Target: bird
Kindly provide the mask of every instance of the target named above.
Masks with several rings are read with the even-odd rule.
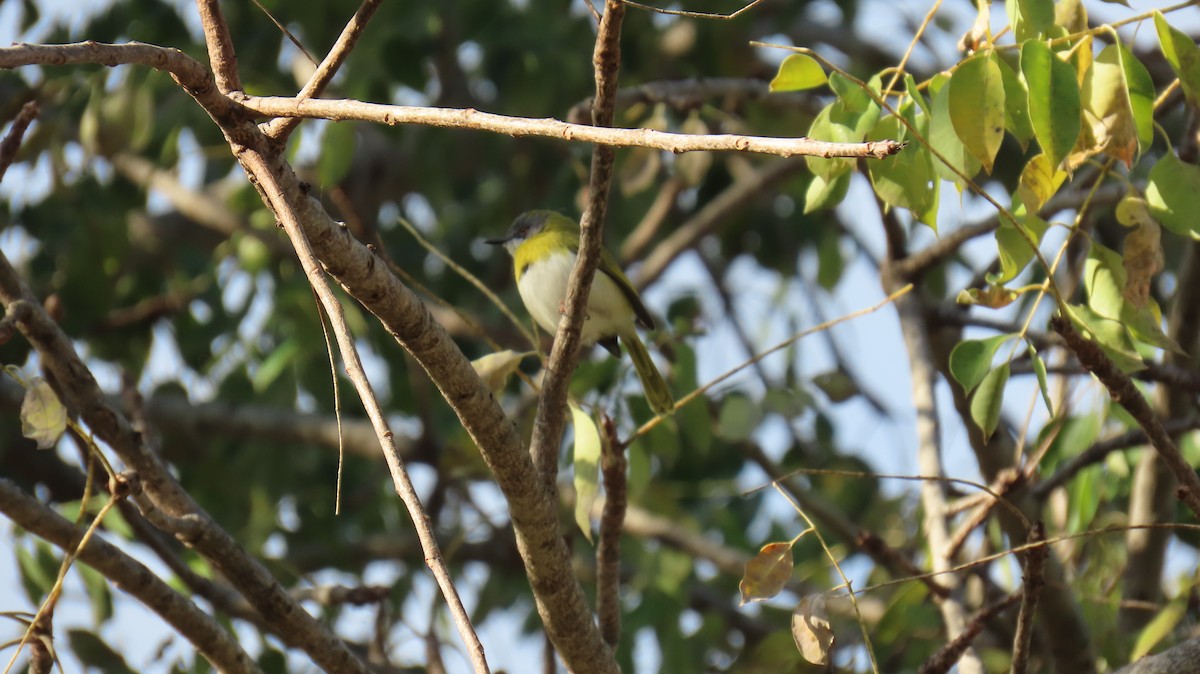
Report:
[[[559,319],[563,312],[569,278],[576,261],[580,243],[580,228],[574,220],[556,211],[534,210],[519,214],[503,237],[485,240],[487,244],[503,246],[512,257],[518,290],[524,304],[538,325],[552,334],[556,333]],[[652,331],[655,322],[634,287],[609,251],[603,248],[590,291],[581,336],[581,344],[599,344],[615,356],[620,357],[622,343],[627,347],[651,409],[658,415],[670,414],[674,409],[674,401],[668,386],[636,331],[636,325]]]

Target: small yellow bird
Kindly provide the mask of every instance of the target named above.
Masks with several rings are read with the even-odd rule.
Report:
[[[579,229],[576,222],[557,212],[538,210],[520,214],[503,237],[487,240],[489,244],[504,246],[512,256],[519,293],[526,307],[537,323],[551,334],[555,334],[564,306],[569,278],[577,257],[580,241]],[[672,394],[635,330],[635,324],[653,330],[653,320],[634,287],[607,250],[603,249],[589,294],[581,340],[586,345],[598,343],[614,355],[620,357],[619,339],[627,347],[651,409],[658,415],[671,413],[674,408]]]

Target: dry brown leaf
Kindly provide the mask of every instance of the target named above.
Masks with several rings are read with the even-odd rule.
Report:
[[[792,634],[797,647],[803,658],[814,665],[825,665],[829,659],[830,652],[835,642],[835,638],[826,611],[823,595],[807,595],[801,599],[793,612],[791,623]]]
[[[744,575],[739,585],[741,592],[741,605],[751,602],[771,598],[780,592],[793,574],[792,542],[773,542],[763,546],[757,555],[746,563]]]

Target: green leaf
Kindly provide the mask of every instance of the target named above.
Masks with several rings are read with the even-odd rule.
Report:
[[[97,628],[113,616],[113,604],[111,591],[106,578],[98,571],[84,564],[77,564],[73,567],[79,572],[86,590],[92,610],[93,620]]]
[[[1002,141],[1005,123],[1005,95],[1001,72],[995,56],[990,54],[977,54],[959,65],[949,82],[949,113],[956,134],[971,154],[980,161],[984,169],[990,174],[994,160]]]
[[[286,340],[269,354],[261,363],[252,378],[255,393],[263,393],[287,368],[295,363],[300,349],[300,341],[294,337]]]
[[[1168,151],[1150,170],[1145,195],[1151,214],[1164,226],[1176,233],[1185,236],[1196,236],[1200,231],[1200,186],[1200,167],[1182,161],[1172,152]]]
[[[932,154],[935,173],[942,179],[953,182],[960,191],[965,188],[965,182],[954,169],[969,178],[973,177],[979,172],[981,164],[967,149],[954,130],[949,107],[949,85],[935,88],[932,100],[933,113],[930,122],[929,140],[931,148],[937,154]],[[946,161],[939,159],[938,154]]]
[[[1055,13],[1053,0],[1006,0],[1006,8],[1010,23],[1013,27],[1017,42],[1022,43],[1033,38],[1039,37],[1054,25]]]
[[[1027,42],[1022,46],[1020,62],[1021,70],[1027,86],[1029,115],[1034,134],[1053,167],[1057,167],[1075,146],[1081,129],[1081,105],[1080,90],[1073,67],[1055,55],[1045,43],[1036,40]]]
[[[1071,304],[1067,306],[1067,314],[1077,329],[1087,333],[1101,348],[1105,353],[1122,371],[1131,372],[1144,369],[1145,365],[1133,342],[1128,330],[1121,321],[1102,316],[1087,306]]]
[[[1085,31],[1088,27],[1087,12],[1081,0],[1059,0],[1055,5],[1055,23],[1064,29],[1064,33],[1075,33]]]
[[[1040,392],[1046,406],[1047,412],[1050,417],[1054,417],[1054,410],[1052,401],[1049,393],[1048,384],[1047,370],[1044,362],[1034,347],[1032,343],[1028,343],[1028,352],[1038,383]]]
[[[1130,660],[1135,661],[1150,653],[1152,649],[1170,635],[1186,615],[1187,603],[1185,598],[1178,598],[1168,603],[1142,630],[1130,654]]]
[[[1007,283],[1020,274],[1034,257],[1034,250],[1024,235],[1012,224],[1006,221],[995,232],[1001,266],[1000,275],[988,279],[991,283],[1000,284]],[[1027,215],[1021,220],[1021,224],[1034,239],[1040,242],[1049,224],[1035,215]]]
[[[842,202],[846,195],[850,181],[850,172],[843,172],[828,182],[822,175],[814,175],[806,191],[804,214],[808,214],[820,210],[831,208]]]
[[[21,428],[23,436],[36,442],[38,449],[48,449],[54,447],[67,428],[67,412],[50,385],[43,378],[34,376],[31,380],[22,402],[20,410]]]
[[[911,99],[916,102],[917,105],[927,116],[932,117],[932,110],[930,102],[923,96],[915,79],[911,73],[905,72],[904,79],[906,90]]]
[[[769,90],[773,92],[795,91],[809,89],[821,86],[827,83],[827,77],[819,62],[805,54],[794,53],[785,58],[781,64],[776,75],[769,84]]]
[[[31,603],[38,605],[49,593],[56,581],[61,564],[46,541],[38,540],[34,542],[32,552],[24,546],[16,546],[16,555],[22,584]]]
[[[1002,334],[983,339],[968,339],[957,344],[951,353],[949,361],[949,368],[952,375],[962,386],[965,392],[969,394],[973,390],[981,383],[992,368],[992,361],[999,346],[1014,335]]]
[[[1156,10],[1154,14],[1155,24],[1164,57],[1170,64],[1179,78],[1181,87],[1187,99],[1193,108],[1200,108],[1200,49],[1192,38],[1167,23],[1162,13]]]
[[[760,406],[743,393],[731,393],[722,399],[718,422],[718,435],[731,443],[747,440],[757,427],[762,417],[762,410]]]
[[[974,394],[970,403],[970,411],[972,419],[980,427],[986,439],[990,437],[998,425],[1003,399],[1004,390],[1010,375],[1010,365],[1006,362],[991,371],[983,378]]]
[[[1034,136],[1028,109],[1028,93],[1021,79],[1008,63],[1002,58],[996,57],[996,61],[1000,69],[1005,95],[1005,127],[1018,142],[1023,149],[1027,148],[1029,142]]]
[[[598,493],[599,481],[599,464],[601,452],[601,439],[597,428],[591,417],[574,403],[570,403],[570,407],[574,429],[574,475],[573,480],[576,496],[574,512],[575,521],[589,542],[592,542],[590,514]]]
[[[837,99],[820,111],[810,127],[808,134],[810,138],[835,142],[855,143],[863,140],[868,132],[874,127],[879,117],[879,106],[858,85],[835,73],[829,80],[830,85],[838,95]],[[855,162],[847,158],[827,159],[807,156],[806,161],[810,171],[828,181],[850,170]],[[879,77],[875,76],[869,84],[877,91],[879,86]]]
[[[121,654],[108,645],[101,637],[90,631],[79,629],[70,629],[67,633],[72,652],[88,667],[97,669],[108,674],[135,674],[128,665]]]
[[[1084,530],[1089,526],[1096,514],[1103,494],[1103,485],[1099,479],[1102,471],[1096,466],[1082,471],[1073,479],[1069,487],[1070,495],[1067,522],[1067,530],[1071,533],[1077,533]]]
[[[919,146],[911,146],[904,151],[884,159],[868,163],[868,172],[875,192],[883,202],[891,206],[911,210],[918,218],[925,214],[935,205],[937,184],[928,152]],[[871,139],[903,138],[905,129],[896,117],[890,116],[881,120],[874,130],[867,136]],[[936,229],[936,220],[925,223]]]

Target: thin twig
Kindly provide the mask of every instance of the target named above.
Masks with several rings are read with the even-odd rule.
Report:
[[[345,26],[335,43],[296,97],[302,99],[320,96],[350,54],[368,23],[383,0],[363,0],[361,5]],[[298,118],[283,118],[272,121],[264,130],[265,135],[282,144],[302,120]]]

